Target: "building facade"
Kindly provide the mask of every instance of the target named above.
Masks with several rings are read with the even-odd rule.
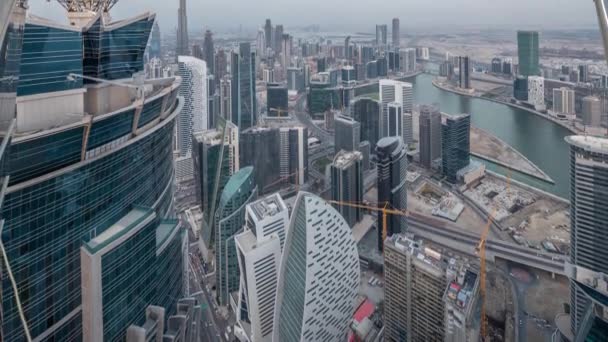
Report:
[[[379,46],[386,46],[388,42],[387,39],[387,25],[383,24],[379,25],[376,25],[376,45]]]
[[[442,132],[441,136],[442,142],[442,173],[448,182],[452,183],[456,183],[458,179],[457,175],[458,171],[468,166],[470,162],[470,133],[471,119],[469,114],[463,114],[455,116],[447,116],[442,125]]]
[[[388,104],[392,102],[400,103],[401,107],[401,113],[412,113],[413,103],[413,89],[411,83],[404,82],[386,79],[382,79],[379,83],[379,101],[382,106],[382,114],[380,117],[380,121],[381,137],[389,136],[388,125],[389,121],[388,112]]]
[[[539,58],[539,35],[538,31],[518,31],[517,34],[518,54],[519,64],[519,70],[518,74],[526,77],[529,76],[536,76],[540,75]]]
[[[532,105],[537,109],[545,109],[545,81],[543,77],[537,76],[528,76],[528,102]]]
[[[231,111],[233,123],[242,131],[257,124],[257,112],[255,58],[255,52],[252,52],[250,43],[240,43],[238,52],[232,52],[231,59],[231,69],[232,77],[231,84],[232,88],[231,95],[232,105]]]
[[[471,71],[470,60],[468,56],[460,56],[462,57],[458,57],[459,63],[459,87],[465,89],[470,89],[471,87],[470,75]]]
[[[582,99],[582,121],[585,126],[596,127],[601,127],[602,123],[602,101],[597,97],[591,96],[587,96]]]
[[[342,150],[336,154],[331,165],[331,197],[333,201],[349,203],[362,203],[363,199],[363,154],[358,151],[348,151]],[[363,218],[362,209],[340,204],[333,204],[334,208],[340,212],[350,227],[352,227]]]
[[[288,116],[288,90],[287,88],[276,83],[267,84],[267,110],[268,116],[273,117],[284,117]]]
[[[176,56],[186,56],[190,55],[190,48],[188,30],[187,11],[186,4],[186,0],[180,0],[179,4],[178,13],[177,41],[176,44]]]
[[[350,104],[351,115],[355,120],[361,124],[360,141],[369,141],[371,150],[374,151],[377,143],[380,137],[380,114],[381,106],[379,101],[369,98],[362,97],[352,100]]]
[[[359,260],[356,245],[350,227],[338,212],[322,199],[310,193],[300,192],[296,200],[290,220],[280,268],[274,323],[273,341],[336,341],[345,339],[354,312],[360,277]]]
[[[361,128],[361,124],[352,118],[342,115],[340,115],[335,118],[334,124],[335,138],[334,148],[336,155],[340,150],[351,151],[355,151],[358,149],[361,139],[360,140]]]
[[[392,21],[392,43],[393,47],[399,47],[400,45],[400,23],[399,18],[393,18]]]
[[[182,84],[179,93],[185,100],[183,108],[178,121],[177,137],[179,153],[182,157],[190,155],[192,150],[192,137],[193,133],[204,131],[209,128],[207,76],[207,67],[205,61],[189,56],[178,56],[178,62],[179,74],[182,79]]]
[[[424,167],[429,168],[433,167],[435,163],[441,156],[441,152],[442,148],[441,143],[441,120],[442,122],[441,114],[436,106],[432,105],[421,105],[420,108],[419,129],[420,141],[420,162]]]
[[[553,112],[558,115],[575,115],[575,91],[566,87],[561,87],[553,90]]]

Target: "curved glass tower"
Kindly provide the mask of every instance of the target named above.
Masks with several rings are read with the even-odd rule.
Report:
[[[176,302],[184,291],[184,230],[173,219],[173,182],[174,174],[172,144],[175,119],[182,107],[182,99],[178,97],[180,78],[155,80],[143,86],[132,80],[133,74],[143,70],[143,55],[155,15],[145,14],[115,23],[107,22],[107,16],[92,15],[85,26],[65,26],[32,16],[25,23],[17,89],[15,130],[3,164],[9,179],[1,212],[4,222],[1,238],[7,253],[6,263],[10,265],[17,285],[17,295],[13,290],[5,266],[2,270],[0,321],[3,340],[24,341],[24,328],[18,314],[15,295],[20,299],[33,340],[75,341],[83,339],[84,328],[93,316],[104,333],[91,341],[123,336],[122,328],[132,324],[143,324],[146,305],[162,305],[170,313],[174,311]],[[97,273],[80,261],[82,249],[111,241],[115,244],[103,253],[130,251],[134,260],[147,260],[146,272],[136,272],[121,286],[129,269],[99,255]],[[129,285],[153,277],[145,296],[128,295],[136,292]],[[136,207],[154,217],[148,225],[139,226],[132,215]],[[120,239],[133,232],[141,232],[142,245],[135,253],[132,249],[134,239]],[[91,304],[90,293],[102,298],[94,313],[86,310]],[[114,308],[128,308],[134,313],[122,312],[116,317]],[[97,287],[86,286],[85,279],[94,279]],[[133,223],[134,230],[126,229],[125,222]],[[96,249],[92,248],[88,252],[95,256]],[[119,78],[120,82],[105,81]]]
[[[300,341],[338,341],[345,340],[354,309],[360,278],[359,259],[355,241],[349,226],[339,212],[322,199],[310,193],[300,192],[296,200],[288,228],[280,269],[274,320],[275,324],[273,341],[295,342]]]

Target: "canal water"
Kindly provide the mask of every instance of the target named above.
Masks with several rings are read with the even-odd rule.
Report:
[[[472,124],[492,133],[516,149],[532,162],[538,166],[554,180],[556,184],[551,184],[517,172],[511,172],[512,178],[567,199],[569,191],[569,146],[564,142],[564,137],[571,134],[568,130],[560,126],[531,113],[505,105],[485,100],[463,96],[440,90],[432,85],[433,76],[428,74],[421,74],[407,81],[414,83],[414,104],[438,104],[441,111],[450,114],[470,113],[472,117]],[[497,165],[484,161],[488,169],[504,175],[508,173],[506,169]]]

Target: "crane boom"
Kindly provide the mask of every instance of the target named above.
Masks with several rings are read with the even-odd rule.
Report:
[[[603,46],[604,47],[605,57],[608,64],[608,16],[605,5],[604,0],[593,0],[596,6],[596,10],[598,18],[599,28],[601,33]]]

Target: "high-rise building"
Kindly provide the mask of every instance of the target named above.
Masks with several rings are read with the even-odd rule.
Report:
[[[354,310],[360,278],[360,270],[358,252],[350,227],[338,212],[322,199],[310,193],[300,192],[297,197],[290,220],[285,244],[280,266],[274,321],[273,341],[338,341],[346,338]]]
[[[287,70],[287,86],[289,91],[298,92],[303,92],[305,89],[305,84],[304,75],[302,69],[298,67],[288,67]]]
[[[537,109],[545,109],[545,85],[544,78],[539,76],[529,76],[527,84],[528,84],[528,102],[532,105]]]
[[[536,31],[518,31],[517,34],[519,69],[519,74],[523,76],[536,76],[540,75],[539,60],[539,33]]]
[[[402,122],[403,130],[402,137],[404,142],[406,146],[408,146],[414,142],[413,133],[413,117],[412,113],[403,113],[402,116]]]
[[[426,341],[448,341],[452,342],[478,340],[479,332],[478,315],[476,311],[479,286],[478,271],[469,266],[468,261],[450,257],[403,234],[399,234],[387,239],[385,243],[384,259],[385,291],[385,307],[384,316],[386,341],[401,341],[405,342]]]
[[[441,135],[442,131],[441,122],[441,114],[436,106],[422,105],[420,106],[419,129],[419,135],[420,162],[424,167],[429,168],[433,167],[436,160],[441,158]]]
[[[449,61],[445,61],[440,64],[439,74],[441,77],[445,77],[449,80],[451,80],[454,76],[454,65]]]
[[[202,231],[200,235],[206,246],[212,246],[214,236],[213,232],[214,214],[223,190],[230,177],[240,169],[239,150],[239,134],[238,129],[231,121],[219,120],[222,124],[216,129],[194,133],[193,138],[193,145],[192,158],[194,166],[195,192],[197,200],[201,205],[204,217]]]
[[[417,59],[425,61],[428,61],[430,58],[430,52],[428,47],[416,47],[416,55]]]
[[[392,43],[393,47],[399,47],[400,45],[400,23],[399,18],[393,18],[392,21]]]
[[[191,49],[191,53],[192,57],[202,60],[203,60],[203,52],[202,47],[198,44],[193,44]]]
[[[412,48],[399,49],[399,70],[407,74],[409,73],[413,73],[416,69],[417,58],[416,57],[416,49]]]
[[[274,70],[270,68],[266,68],[263,70],[263,74],[262,78],[263,82],[268,83],[275,83]]]
[[[232,52],[232,62],[231,66],[232,80],[232,90],[231,94],[232,102],[232,121],[238,126],[241,131],[256,125],[257,121],[256,79],[255,72],[255,53],[251,51],[250,43],[239,43],[239,52]]]
[[[272,48],[274,47],[273,42],[274,44],[273,35],[273,28],[270,19],[266,19],[264,28],[265,38],[265,46],[268,50],[268,48]]]
[[[186,0],[180,0],[179,4],[178,13],[178,24],[177,33],[176,52],[176,56],[186,56],[190,55],[190,47],[189,43],[188,26],[187,15]]]
[[[602,101],[597,97],[591,96],[587,96],[582,99],[582,121],[585,126],[596,127],[601,127],[602,121]]]
[[[148,51],[150,59],[155,58],[161,58],[162,56],[161,32],[158,23],[158,21],[155,21],[152,30],[149,45]]]
[[[317,59],[317,71],[318,73],[323,72],[325,72],[327,67],[327,61],[325,57],[320,57],[318,58]]]
[[[220,94],[219,92],[220,100],[220,116],[227,120],[232,120],[232,80],[227,76],[220,80]]]
[[[216,81],[218,83],[227,75],[227,71],[228,63],[226,52],[221,48],[219,48],[216,53],[215,56],[214,70],[215,72],[214,76]]]
[[[291,67],[292,42],[292,37],[288,34],[284,34],[282,35],[281,44],[281,64],[283,67],[284,72],[286,73],[288,68]]]
[[[350,60],[352,57],[352,47],[350,44],[351,37],[349,36],[348,35],[345,39],[344,48],[344,55],[345,59]]]
[[[514,98],[519,101],[528,101],[528,78],[524,76],[517,76],[517,77],[514,81],[513,86]]]
[[[387,132],[386,136],[398,136],[403,137],[403,116],[402,107],[400,103],[396,102],[392,102],[387,104],[387,112],[388,116],[387,125]]]
[[[502,73],[502,64],[503,62],[501,58],[500,57],[496,57],[491,60],[491,69],[490,69],[492,73],[496,73],[497,74]]]
[[[565,87],[561,87],[553,89],[553,112],[557,115],[575,115],[575,90]]]
[[[380,110],[381,106],[379,101],[369,98],[362,97],[352,101],[350,105],[351,115],[355,120],[361,124],[360,141],[368,141],[370,144],[370,148],[373,152],[380,137]]]
[[[274,43],[273,41],[274,46],[273,49],[276,55],[280,54],[282,51],[282,43],[284,31],[283,30],[283,25],[277,25],[275,26],[274,35]]]
[[[357,151],[349,151],[341,150],[336,155],[331,166],[331,200],[347,203],[361,203],[363,200],[363,156],[361,152]],[[344,218],[350,227],[352,227],[363,218],[362,209],[350,206],[338,204],[334,204],[334,206]]]
[[[558,318],[556,322],[561,334],[567,337],[569,341],[601,339],[606,336],[608,301],[607,279],[608,273],[608,250],[604,244],[598,241],[598,238],[605,235],[608,218],[608,152],[608,139],[588,136],[571,136],[564,138],[570,147],[570,258],[566,265],[566,273],[570,280],[570,322],[558,322],[566,317]]]
[[[387,79],[381,79],[379,83],[379,100],[382,105],[382,114],[380,117],[381,138],[388,136],[388,119],[389,121],[388,112],[388,103],[395,102],[401,104],[402,108],[401,113],[411,113],[413,105],[413,89],[411,83],[404,82]]]
[[[511,58],[505,58],[503,61],[502,68],[502,72],[507,75],[512,75],[513,73],[513,63]]]
[[[442,124],[442,131],[441,135],[442,143],[442,173],[448,182],[457,183],[457,172],[470,164],[470,114],[462,114],[460,115],[450,116],[446,117]]]
[[[403,211],[407,210],[407,192],[406,185],[407,165],[406,148],[401,137],[386,137],[378,141],[376,149],[377,161],[377,179],[378,197],[377,202],[382,206],[388,205],[388,207]],[[407,231],[407,217],[398,215],[390,215],[387,219],[387,226],[378,228],[378,249],[382,252],[385,238],[397,234]],[[378,212],[378,222],[383,222],[382,212]]]
[[[234,237],[242,228],[245,223],[245,219],[246,205],[252,202],[256,199],[258,190],[255,184],[253,171],[253,167],[244,167],[234,174],[228,181],[223,189],[215,216],[214,231],[215,229],[215,265],[217,297],[218,303],[222,306],[227,306],[232,292],[239,290],[239,285],[240,277],[237,256],[237,251]]]
[[[27,341],[20,317],[20,310],[26,318],[32,340],[77,340],[93,335],[93,341],[112,337],[123,338],[127,325],[142,323],[145,307],[154,303],[173,315],[177,301],[187,289],[187,269],[183,269],[183,229],[174,221],[173,196],[174,173],[172,139],[176,119],[183,105],[183,98],[177,96],[180,80],[172,79],[144,83],[138,99],[132,97],[136,82],[130,81],[135,73],[144,71],[144,53],[154,21],[154,14],[144,14],[124,21],[110,22],[89,13],[73,12],[71,16],[82,16],[71,26],[40,19],[32,15],[26,20],[26,2],[2,1],[0,5],[0,103],[0,135],[4,146],[2,180],[7,186],[1,195],[3,203],[0,214],[3,222],[2,245],[6,254],[2,259],[0,338],[4,341]],[[108,256],[96,270],[82,265],[81,249],[90,247]],[[133,260],[134,256],[148,265],[142,272],[129,273],[141,265],[116,266],[116,260]],[[146,227],[127,225],[141,209],[153,222],[145,222]],[[108,80],[121,79],[124,85],[82,80],[82,74]],[[103,303],[86,313],[81,310],[103,296]],[[129,233],[111,241],[105,239],[119,231]],[[127,60],[121,59],[126,48],[133,52]],[[101,335],[91,334],[91,324],[95,324]],[[96,275],[95,284],[87,285],[91,274]],[[99,44],[94,47],[86,43],[93,39]],[[16,297],[10,279],[19,290]],[[19,140],[10,140],[11,133],[19,136]],[[16,96],[21,104],[15,111]],[[133,243],[141,248],[134,250],[130,248]],[[115,252],[125,251],[117,259]],[[129,32],[128,38],[119,33]],[[17,301],[24,305],[19,310]]]
[[[336,154],[341,150],[350,151],[354,151],[358,150],[360,142],[361,124],[352,118],[344,115],[340,115],[336,117],[334,122],[335,138],[334,150]]]
[[[288,117],[288,90],[286,87],[276,83],[271,83],[267,85],[267,110],[268,116],[273,117]]]
[[[234,236],[237,250],[240,274],[240,284],[237,314],[237,322],[248,335],[248,340],[254,342],[271,342],[274,323],[274,312],[281,254],[289,221],[289,210],[280,195],[276,193],[247,205],[244,232]]]
[[[266,40],[264,30],[263,28],[259,28],[258,31],[256,38],[256,55],[258,59],[258,60],[263,57],[266,57],[266,51],[267,53],[266,44]],[[257,60],[255,64],[259,64]]]
[[[215,51],[214,46],[213,35],[210,30],[206,30],[205,33],[203,43],[203,60],[205,60],[209,74],[215,75]]]
[[[458,58],[459,60],[459,87],[465,89],[470,89],[471,87],[470,75],[471,71],[470,61],[468,56],[462,56]]]
[[[190,155],[192,148],[192,134],[201,131],[208,129],[208,110],[207,70],[206,63],[199,59],[188,56],[178,56],[178,63],[179,73],[182,79],[182,85],[178,93],[185,99],[183,108],[178,121],[177,137],[179,153],[182,157]]]
[[[341,77],[343,85],[353,85],[357,82],[356,74],[355,70],[353,66],[343,66],[341,70]]]
[[[585,83],[590,82],[589,71],[589,65],[587,64],[583,64],[578,66],[579,74],[580,78],[580,82],[581,82]]]
[[[386,23],[381,25],[376,25],[376,45],[379,46],[386,46],[388,42],[387,41],[387,27]]]

